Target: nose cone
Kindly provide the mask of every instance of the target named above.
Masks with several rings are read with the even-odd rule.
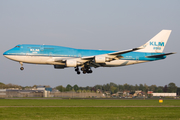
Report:
[[[9,49],[7,52],[6,50],[3,54],[4,57],[8,58],[9,53]]]
[[[7,52],[6,50],[3,54],[4,57],[5,55],[5,58],[8,54],[9,56],[9,49]]]
[[[8,55],[8,51],[7,51],[3,53],[3,56]]]
[[[14,60],[15,60],[14,57],[15,56],[16,56],[19,51],[19,47],[15,47],[13,48],[8,50],[3,53],[3,56],[9,59]]]
[[[15,60],[13,56],[14,54],[13,50],[10,49],[10,50],[4,52],[3,55],[5,57],[11,60]]]
[[[4,58],[5,57],[8,58],[12,55],[13,55],[14,52],[13,49],[11,49],[6,51],[3,53]]]

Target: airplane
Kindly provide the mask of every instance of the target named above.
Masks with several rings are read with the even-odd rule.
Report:
[[[101,67],[112,67],[123,66],[141,63],[148,62],[165,59],[167,55],[175,54],[173,52],[169,53],[163,53],[166,44],[171,32],[171,30],[162,30],[145,44],[139,47],[131,49],[121,51],[105,50],[80,49],[78,49],[67,47],[51,45],[41,45],[25,44],[21,44],[17,45],[13,48],[3,53],[3,55],[7,58],[20,63],[21,65],[20,70],[24,70],[23,63],[38,64],[44,64],[53,65],[55,69],[63,69],[69,67],[74,67],[77,74],[81,74],[80,69],[84,74],[88,73],[92,73],[92,67],[96,68]],[[78,68],[81,67],[81,69]]]

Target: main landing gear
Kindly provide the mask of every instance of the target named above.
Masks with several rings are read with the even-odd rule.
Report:
[[[23,63],[24,62],[19,62],[21,65],[20,70],[24,70]]]
[[[88,74],[93,72],[89,66],[85,66],[81,68],[81,70],[83,73],[84,74],[88,73]],[[79,76],[80,72],[78,65],[76,68],[75,66],[75,70]]]
[[[75,66],[75,70],[79,76],[80,73],[78,65],[76,68]]]
[[[89,66],[84,66],[86,67],[82,67],[81,70],[82,72],[83,70],[83,74],[90,73],[92,73],[93,72]]]

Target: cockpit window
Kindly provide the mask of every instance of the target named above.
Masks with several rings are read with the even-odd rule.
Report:
[[[16,48],[20,48],[20,46],[15,46]]]

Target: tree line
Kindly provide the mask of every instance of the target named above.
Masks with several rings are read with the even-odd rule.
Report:
[[[147,93],[149,91],[153,91],[155,93],[180,93],[180,87],[177,87],[175,83],[172,82],[164,86],[160,86],[152,85],[149,86],[145,84],[133,85],[127,84],[127,83],[122,85],[113,83],[114,82],[112,82],[102,85],[97,85],[90,87],[91,86],[81,87],[77,85],[77,84],[73,86],[72,87],[69,83],[66,87],[64,87],[61,85],[55,87],[55,89],[56,89],[62,92],[72,91],[79,92],[97,92],[95,91],[99,90],[103,93],[106,92],[110,92],[112,94],[119,92],[127,91],[133,94],[135,91],[140,90],[145,93]],[[30,88],[36,87],[38,85],[31,86],[27,86],[23,87],[18,85],[10,84],[5,84],[0,82],[0,89],[17,88],[21,89]],[[46,87],[50,87],[48,84]]]
[[[56,87],[54,87],[58,90],[62,92],[69,91],[73,91],[71,90],[78,92],[78,91],[82,91],[86,90],[87,91],[96,92],[97,90],[101,90],[103,93],[107,91],[111,93],[112,94],[119,92],[127,91],[131,93],[133,93],[138,90],[142,90],[140,91],[147,93],[149,91],[153,91],[155,93],[173,93],[180,92],[180,88],[177,87],[175,83],[172,82],[167,85],[163,86],[159,86],[153,85],[149,86],[145,84],[144,85],[142,84],[136,85],[138,84],[134,85],[131,85],[127,84],[127,83],[123,85],[119,85],[112,82],[110,83],[109,83],[102,85],[96,85],[92,87],[88,86],[84,87],[80,87],[77,85],[72,86],[69,84],[65,87],[64,87],[61,85]]]

